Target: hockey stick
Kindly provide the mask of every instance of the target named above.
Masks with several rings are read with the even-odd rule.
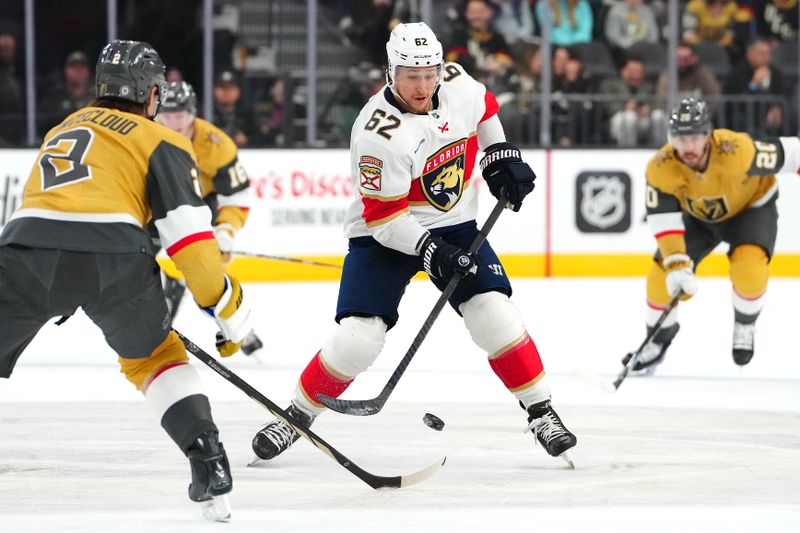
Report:
[[[176,330],[174,330],[182,341],[189,352],[229,382],[244,392],[252,399],[295,430],[327,455],[332,458],[342,466],[374,489],[387,488],[403,488],[420,482],[430,477],[438,471],[446,461],[446,457],[441,458],[426,468],[410,474],[399,476],[379,476],[366,471],[345,456],[300,422],[295,419],[245,381]]]
[[[618,390],[621,384],[627,376],[629,372],[635,365],[642,350],[655,335],[670,313],[678,303],[683,292],[679,291],[670,301],[653,327],[652,331],[645,339],[638,349],[630,355],[630,357],[616,379],[613,383],[614,391]]]
[[[273,260],[290,262],[302,264],[329,268],[342,269],[342,265],[335,264],[331,263],[321,262],[290,257],[264,254],[239,251],[233,251],[232,255]]]
[[[319,400],[326,406],[337,412],[350,415],[365,416],[374,415],[380,411],[400,379],[448,300],[452,295],[464,275],[460,273],[455,273],[444,290],[419,331],[405,355],[381,392],[377,397],[367,400],[344,400],[327,396],[323,394],[318,394]],[[475,253],[481,246],[500,215],[507,204],[507,200],[502,194],[500,199],[489,216],[468,250],[470,254]]]

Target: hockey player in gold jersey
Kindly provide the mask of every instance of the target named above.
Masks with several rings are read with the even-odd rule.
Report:
[[[650,159],[646,172],[647,185],[646,192],[647,221],[657,241],[658,249],[647,280],[648,334],[653,334],[653,327],[671,299],[680,291],[684,301],[696,293],[695,267],[721,242],[728,242],[734,314],[732,354],[736,365],[747,365],[754,354],[755,322],[763,306],[769,276],[768,265],[775,247],[778,215],[776,205],[778,187],[775,174],[783,170],[795,172],[800,164],[800,140],[796,137],[754,140],[747,134],[724,129],[712,129],[708,108],[702,100],[684,97],[671,112],[669,130],[669,142]],[[664,357],[666,350],[679,330],[676,306],[643,349],[633,370],[650,375]]]
[[[179,133],[190,140],[199,166],[201,196],[212,212],[213,229],[222,255],[223,267],[229,263],[234,249],[235,235],[245,224],[250,209],[249,180],[245,170],[238,158],[237,147],[229,136],[211,123],[196,116],[196,93],[187,82],[173,82],[168,85],[156,121]],[[165,283],[165,293],[173,319],[186,287],[178,280],[167,276]],[[263,346],[256,333],[251,331],[242,343],[241,350],[248,356]]]
[[[219,252],[210,223],[211,213],[199,196],[199,176],[191,145],[184,137],[152,121],[166,88],[163,62],[147,42],[113,41],[102,50],[97,65],[97,99],[88,107],[76,111],[47,133],[27,181],[22,203],[0,235],[0,377],[9,377],[20,355],[39,330],[51,317],[72,315],[79,306],[102,331],[107,342],[118,355],[122,372],[142,393],[159,416],[162,427],[188,458],[193,473],[188,496],[203,505],[204,515],[222,521],[230,515],[227,499],[232,483],[228,461],[198,376],[190,365],[183,345],[171,328],[147,224],[154,219],[163,246],[184,275],[198,305],[215,319],[224,339],[218,345],[221,355],[232,355],[250,328],[249,305],[237,280],[223,273]]]

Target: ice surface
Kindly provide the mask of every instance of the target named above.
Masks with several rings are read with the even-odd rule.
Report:
[[[605,390],[620,368],[619,358],[643,341],[643,280],[514,280],[515,298],[543,357],[556,408],[580,442],[572,455],[578,466],[573,472],[535,446],[532,435],[523,433],[526,417],[488,367],[485,356],[471,342],[461,320],[446,308],[382,412],[372,417],[348,417],[331,413],[319,418],[313,429],[363,468],[383,476],[411,472],[446,454],[449,460],[440,473],[420,485],[397,491],[374,491],[306,441],[261,468],[247,468],[251,435],[272,416],[196,360],[234,469],[233,518],[229,524],[208,523],[186,495],[190,469],[131,385],[119,373],[115,356],[85,316],[78,314],[61,327],[47,324],[22,357],[12,379],[0,381],[0,531],[146,531],[150,533],[218,531],[391,531],[500,531],[503,527],[529,531],[800,531],[800,350],[797,339],[800,279],[771,279],[768,304],[759,320],[754,361],[740,372],[731,359],[732,313],[728,280],[702,278],[696,299],[681,305],[681,330],[654,378],[628,378],[615,395]],[[257,313],[257,332],[266,343],[259,362],[240,355],[224,362],[279,405],[288,402],[300,371],[328,336],[335,307],[335,283],[250,285],[246,287]],[[412,283],[401,306],[401,322],[389,333],[382,357],[346,393],[350,399],[376,396],[407,348],[438,295],[427,282]],[[175,326],[206,349],[213,349],[213,324],[186,300]],[[434,432],[421,422],[425,412],[435,413],[447,423],[443,432]]]

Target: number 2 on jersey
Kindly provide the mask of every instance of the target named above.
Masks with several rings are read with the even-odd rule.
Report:
[[[373,131],[377,129],[376,133],[390,141],[392,135],[386,132],[398,128],[401,122],[400,119],[392,115],[387,115],[382,109],[375,109],[370,119],[366,124],[364,129],[368,131]],[[382,119],[388,122],[388,124],[378,127]]]
[[[41,157],[38,162],[41,171],[43,191],[72,184],[81,181],[92,178],[92,168],[84,164],[85,158],[94,139],[94,134],[89,128],[76,128],[59,134],[51,139],[44,145]]]
[[[755,160],[755,166],[760,169],[775,170],[778,159],[777,147],[773,144],[768,142],[759,141],[755,140],[754,143],[756,149]]]

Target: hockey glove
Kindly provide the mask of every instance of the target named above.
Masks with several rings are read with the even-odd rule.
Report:
[[[690,298],[696,293],[698,288],[693,270],[693,263],[689,256],[684,254],[673,254],[664,259],[662,263],[666,272],[666,279],[667,291],[671,297],[676,295],[680,290]]]
[[[234,249],[235,238],[233,226],[229,224],[219,224],[212,228],[220,250],[223,266],[224,266],[230,263],[232,259],[231,255]]]
[[[483,177],[494,197],[500,199],[503,190],[508,200],[507,207],[516,212],[520,209],[524,198],[534,190],[534,181],[536,177],[531,168],[521,158],[519,149],[510,143],[504,142],[494,144],[485,149],[486,155],[479,161]]]
[[[217,340],[217,349],[224,358],[237,352],[242,341],[252,329],[249,301],[243,298],[243,293],[240,283],[233,277],[225,275],[225,289],[217,304],[213,307],[203,308],[207,313],[214,317],[220,329],[220,336]]]
[[[428,235],[421,248],[421,254],[423,261],[423,268],[430,277],[437,280],[450,279],[455,273],[459,273],[464,277],[472,276],[477,274],[477,264],[474,257],[455,245],[449,244],[439,238]]]

